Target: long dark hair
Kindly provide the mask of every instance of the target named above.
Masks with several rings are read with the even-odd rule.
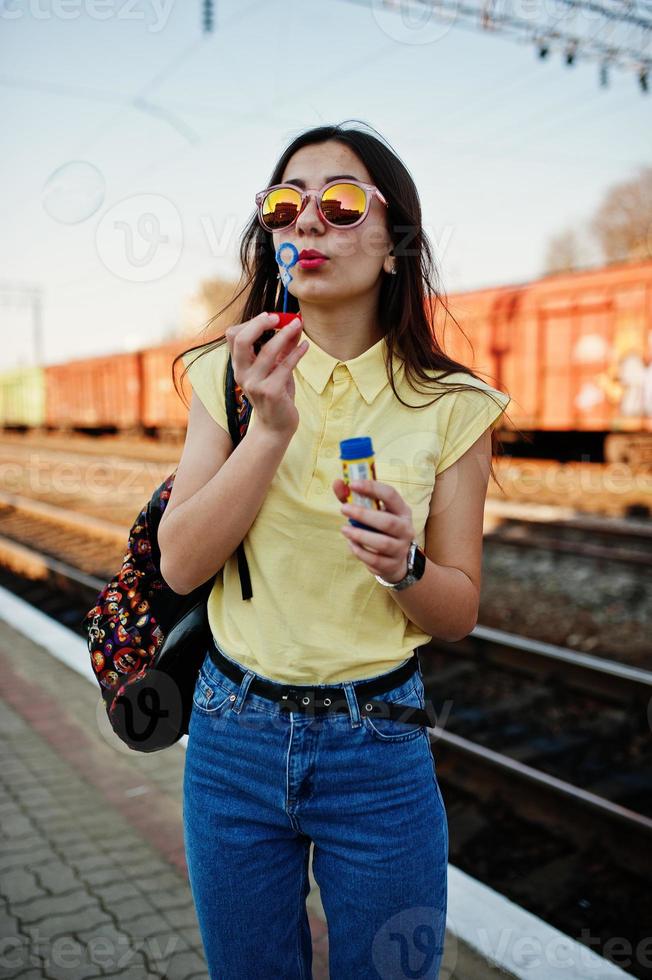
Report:
[[[351,148],[368,169],[372,181],[388,201],[387,221],[396,261],[397,275],[383,274],[379,296],[378,321],[387,343],[386,370],[394,393],[400,402],[410,408],[427,407],[410,405],[402,400],[394,384],[392,361],[395,356],[405,362],[405,376],[413,390],[418,391],[415,383],[423,382],[427,393],[440,388],[440,398],[446,391],[477,390],[474,385],[439,383],[448,373],[461,372],[482,381],[469,367],[450,358],[439,345],[434,328],[438,305],[464,333],[446,305],[429,241],[422,225],[421,207],[417,190],[410,173],[394,151],[373,127],[363,123],[373,134],[360,127],[344,128],[347,123],[359,120],[347,120],[343,123],[312,128],[294,138],[281,155],[266,185],[280,184],[287,162],[303,146],[334,140]],[[272,234],[261,228],[255,211],[244,231],[240,247],[242,285],[228,304],[211,317],[204,330],[227,309],[243,299],[235,322],[246,322],[262,312],[281,309],[282,284],[279,280]],[[227,342],[225,336],[187,348],[175,357],[172,367],[175,386],[175,364],[187,353],[200,349],[200,355]],[[299,312],[298,300],[288,290],[287,307],[289,312]],[[492,429],[492,456],[502,444]],[[436,380],[428,373],[441,372]],[[490,467],[492,477],[496,480],[492,461]],[[495,402],[494,395],[483,392]]]

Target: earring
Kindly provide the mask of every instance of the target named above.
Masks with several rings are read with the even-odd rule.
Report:
[[[393,275],[397,275],[397,270],[395,265],[391,270],[391,274]]]

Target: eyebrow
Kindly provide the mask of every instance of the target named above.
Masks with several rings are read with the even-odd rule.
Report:
[[[337,174],[325,178],[324,183],[328,183],[333,180],[340,179],[351,179],[360,181],[360,178],[350,174]],[[306,182],[301,179],[293,179],[291,178],[281,182],[284,183],[288,183],[295,184],[305,190]]]

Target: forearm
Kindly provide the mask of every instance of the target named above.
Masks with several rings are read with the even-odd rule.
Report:
[[[276,437],[254,426],[235,448],[212,479],[191,497],[176,507],[170,514],[165,526],[165,545],[161,544],[161,570],[166,580],[163,557],[175,591],[187,594],[219,571],[247,534],[261,507],[269,486],[292,438]]]
[[[471,632],[477,621],[479,599],[476,588],[467,575],[458,568],[439,565],[427,558],[425,573],[419,581],[400,591],[388,590],[410,621],[431,637],[453,642],[460,640]]]

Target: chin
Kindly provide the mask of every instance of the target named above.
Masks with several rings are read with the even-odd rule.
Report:
[[[329,297],[336,298],[339,292],[333,283],[326,283],[314,281],[310,282],[302,283],[293,295],[299,302],[304,299],[308,300],[312,298],[316,298],[325,299]]]

